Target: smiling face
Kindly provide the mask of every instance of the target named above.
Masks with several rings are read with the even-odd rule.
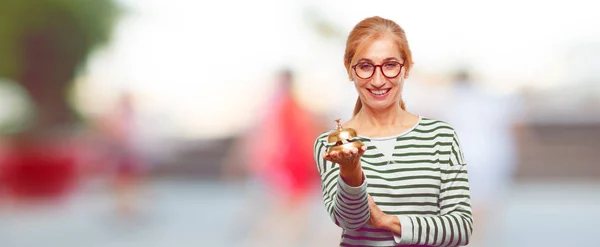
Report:
[[[401,94],[405,75],[404,59],[398,46],[394,39],[388,35],[384,35],[365,45],[361,52],[356,54],[350,72],[356,88],[363,105],[374,110],[380,110],[387,109],[391,107],[400,107]],[[374,70],[372,76],[369,76],[371,70]]]

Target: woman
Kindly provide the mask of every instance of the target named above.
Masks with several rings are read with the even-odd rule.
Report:
[[[355,106],[353,118],[344,124],[343,128],[354,128],[359,134],[358,139],[366,145],[361,149],[345,150],[339,153],[326,151],[331,144],[327,143],[328,131],[317,138],[314,145],[315,159],[320,175],[325,207],[335,224],[343,228],[340,246],[393,246],[412,245],[435,246],[458,246],[468,244],[471,235],[473,222],[471,212],[470,195],[466,164],[460,148],[458,136],[452,127],[446,123],[408,113],[402,98],[402,88],[412,66],[412,57],[403,29],[393,21],[379,17],[371,17],[359,22],[350,33],[347,41],[344,62],[349,78],[353,81],[359,96]]]

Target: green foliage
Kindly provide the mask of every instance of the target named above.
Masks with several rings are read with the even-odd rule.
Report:
[[[86,59],[93,49],[107,42],[110,38],[114,22],[119,14],[119,10],[113,0],[0,0],[0,77],[16,80],[24,68],[27,59],[25,51],[31,47],[26,47],[25,39],[28,35],[41,33],[46,39],[51,41],[51,50],[61,58],[65,57],[69,61],[69,66],[80,66]]]

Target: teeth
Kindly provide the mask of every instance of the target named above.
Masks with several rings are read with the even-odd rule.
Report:
[[[386,93],[388,91],[386,90],[371,90],[372,93],[378,95],[382,95]]]

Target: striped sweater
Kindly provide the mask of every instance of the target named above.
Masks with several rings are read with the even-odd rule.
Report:
[[[322,154],[328,149],[327,136],[331,131],[321,134],[316,140],[314,146],[314,158],[321,177],[321,186],[324,205],[334,223],[343,229],[340,246],[459,246],[468,244],[473,225],[467,169],[456,132],[450,125],[444,122],[421,117],[415,126],[402,134],[386,138],[357,137],[368,147],[360,161],[366,178],[362,185],[355,187],[348,186],[340,177],[338,165],[323,159]],[[401,225],[401,235],[367,225],[370,216],[367,195],[368,193],[384,213],[398,217]]]

